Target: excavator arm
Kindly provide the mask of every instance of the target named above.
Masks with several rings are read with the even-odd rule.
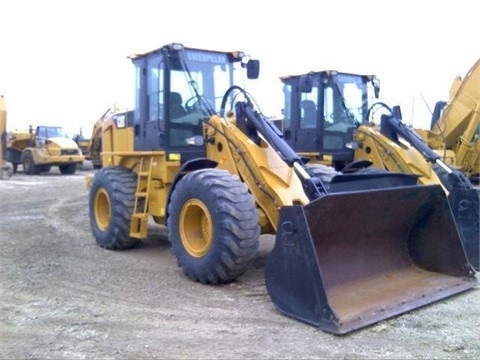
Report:
[[[432,119],[431,131],[426,131],[418,130],[418,131],[431,148],[441,154],[443,152],[447,150],[452,150],[455,157],[455,166],[470,178],[478,180],[480,169],[480,88],[480,58],[472,67],[463,80],[459,77],[455,78],[450,90],[450,100],[445,105],[441,114],[437,113]]]

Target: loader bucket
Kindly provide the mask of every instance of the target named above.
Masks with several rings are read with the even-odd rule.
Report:
[[[468,262],[444,192],[439,185],[424,185],[362,191],[331,193],[304,206],[286,206],[281,209],[275,244],[267,259],[265,270],[266,287],[272,300],[279,310],[287,315],[315,326],[326,332],[337,334],[344,334],[464,291],[478,285],[474,271]]]
[[[455,189],[449,192],[448,200],[464,246],[467,258],[474,269],[480,272],[480,225],[479,218],[480,204],[480,196],[478,190],[474,189]]]

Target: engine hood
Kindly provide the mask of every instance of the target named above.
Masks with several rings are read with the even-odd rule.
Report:
[[[48,139],[50,142],[56,144],[59,148],[64,149],[78,149],[78,146],[76,142],[71,139],[62,137],[53,137]]]

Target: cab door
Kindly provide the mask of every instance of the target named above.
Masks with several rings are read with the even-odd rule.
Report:
[[[314,87],[310,93],[300,93],[298,87],[289,82],[285,82],[284,89],[284,127],[283,131],[286,142],[298,153],[303,152],[318,152],[320,144],[319,139],[319,129],[320,119],[322,112],[318,110],[318,88]]]

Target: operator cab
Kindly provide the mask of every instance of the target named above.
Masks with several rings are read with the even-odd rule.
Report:
[[[284,97],[284,119],[283,130],[286,142],[298,153],[307,155],[316,154],[318,160],[330,163],[338,170],[354,159],[354,151],[345,146],[353,140],[353,132],[360,124],[368,122],[368,111],[374,99],[379,97],[379,83],[375,76],[344,73],[333,71],[320,71],[303,75],[282,77]]]
[[[68,138],[63,128],[62,127],[54,126],[37,126],[35,133],[36,143],[38,145],[44,145],[46,144],[48,139],[53,138]]]
[[[136,105],[128,125],[134,128],[134,147],[136,151],[153,151],[163,150],[167,152],[167,159],[184,161],[205,156],[204,146],[198,146],[202,137],[202,123],[211,116],[219,113],[224,94],[234,84],[244,84],[246,67],[248,79],[258,78],[259,61],[249,59],[241,51],[223,52],[187,48],[180,44],[169,44],[158,49],[141,55],[129,56],[135,66],[136,88]]]

